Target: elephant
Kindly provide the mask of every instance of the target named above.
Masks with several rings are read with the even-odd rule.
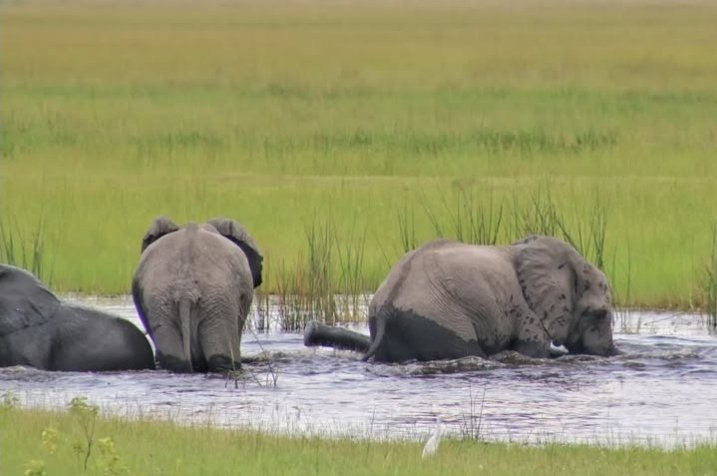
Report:
[[[363,359],[386,362],[421,361],[458,358],[466,356],[488,357],[502,351],[513,350],[530,357],[543,358],[551,356],[551,344],[565,347],[569,353],[609,356],[618,353],[613,343],[611,294],[606,275],[579,254],[573,246],[554,237],[532,236],[507,246],[480,246],[445,240],[432,241],[404,255],[392,269],[377,290],[369,305],[368,316],[370,337],[347,329],[310,322],[305,326],[304,341],[305,346],[329,346],[364,352]]]
[[[148,340],[139,328],[127,320],[93,309],[63,302],[59,299],[31,273],[11,265],[0,264],[0,367],[19,365],[54,371],[105,371],[154,369],[155,365],[153,352]]]
[[[240,341],[245,321],[253,299],[253,289],[262,283],[262,258],[256,243],[237,221],[218,217],[201,224],[191,222],[180,228],[167,217],[161,216],[153,220],[142,240],[140,259],[132,280],[132,295],[139,316],[156,347],[159,366],[173,372],[226,372],[241,368]]]

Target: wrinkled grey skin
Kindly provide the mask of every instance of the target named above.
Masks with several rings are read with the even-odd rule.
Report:
[[[23,365],[45,370],[64,371],[110,371],[154,368],[154,357],[149,341],[137,327],[124,319],[91,309],[62,302],[31,273],[13,266],[0,264],[0,366]]]
[[[240,368],[240,341],[243,328],[253,297],[253,288],[261,284],[262,258],[253,240],[236,221],[220,218],[202,224],[190,223],[181,228],[165,217],[159,217],[152,222],[142,241],[142,254],[132,282],[132,294],[139,315],[155,345],[160,367],[175,372],[222,372]]]
[[[442,240],[430,242],[406,255],[394,266],[378,289],[369,307],[369,337],[345,329],[334,328],[314,322],[307,324],[303,341],[308,345],[325,345],[365,352],[364,359],[392,362],[457,358],[470,355],[486,357],[504,350],[514,350],[528,356],[541,358],[550,356],[550,344],[565,346],[570,353],[609,355],[616,353],[612,337],[612,312],[610,291],[605,275],[587,261],[569,244],[552,237],[531,237],[510,246],[477,246]]]

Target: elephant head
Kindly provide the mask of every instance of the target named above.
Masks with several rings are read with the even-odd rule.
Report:
[[[599,355],[611,355],[616,353],[612,337],[612,311],[610,290],[605,275],[597,268],[585,260],[573,247],[558,239],[547,237],[530,237],[516,244],[516,269],[520,285],[525,299],[528,305],[542,322],[543,327],[555,345],[564,345],[572,353],[583,353]]]

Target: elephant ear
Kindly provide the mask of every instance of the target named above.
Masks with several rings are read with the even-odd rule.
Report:
[[[160,238],[165,235],[179,230],[179,227],[170,219],[164,216],[159,216],[153,220],[144,236],[142,240],[141,252],[144,252],[147,247]]]
[[[233,220],[224,218],[215,218],[208,221],[207,223],[215,228],[218,232],[241,248],[247,258],[252,275],[253,285],[256,289],[262,282],[263,256],[260,254],[258,246],[242,225]]]
[[[568,244],[555,238],[543,237],[531,237],[515,245],[519,248],[516,263],[516,271],[524,297],[528,305],[542,322],[542,324],[556,345],[564,344],[573,321],[576,294],[575,285],[574,254],[577,254]]]
[[[33,275],[25,270],[9,265],[0,265],[0,338],[7,335],[25,328],[41,325],[49,321],[61,304],[58,298]]]

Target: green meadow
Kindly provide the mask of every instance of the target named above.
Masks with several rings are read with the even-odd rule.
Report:
[[[161,213],[180,223],[224,215],[242,222],[258,242],[265,256],[265,293],[310,289],[318,254],[332,291],[372,291],[404,250],[436,236],[503,244],[535,231],[568,236],[592,259],[602,262],[620,305],[687,308],[705,306],[717,206],[717,6],[709,2],[570,2],[529,0],[501,2],[376,1],[320,2],[123,2],[2,1],[0,39],[0,185],[1,257],[35,269],[57,290],[107,294],[128,293],[144,230]]]
[[[66,413],[3,407],[0,411],[2,454],[0,469],[3,474],[48,475],[247,475],[429,475],[442,474],[511,475],[518,474],[553,475],[712,475],[717,464],[717,452],[714,445],[705,444],[665,451],[657,447],[645,448],[610,446],[604,447],[550,443],[540,446],[488,443],[477,440],[443,439],[433,457],[421,459],[422,444],[417,442],[377,442],[362,438],[337,440],[317,437],[286,437],[252,432],[216,429],[206,426],[184,427],[172,423],[147,420],[140,421],[96,416],[92,407],[79,401]]]

